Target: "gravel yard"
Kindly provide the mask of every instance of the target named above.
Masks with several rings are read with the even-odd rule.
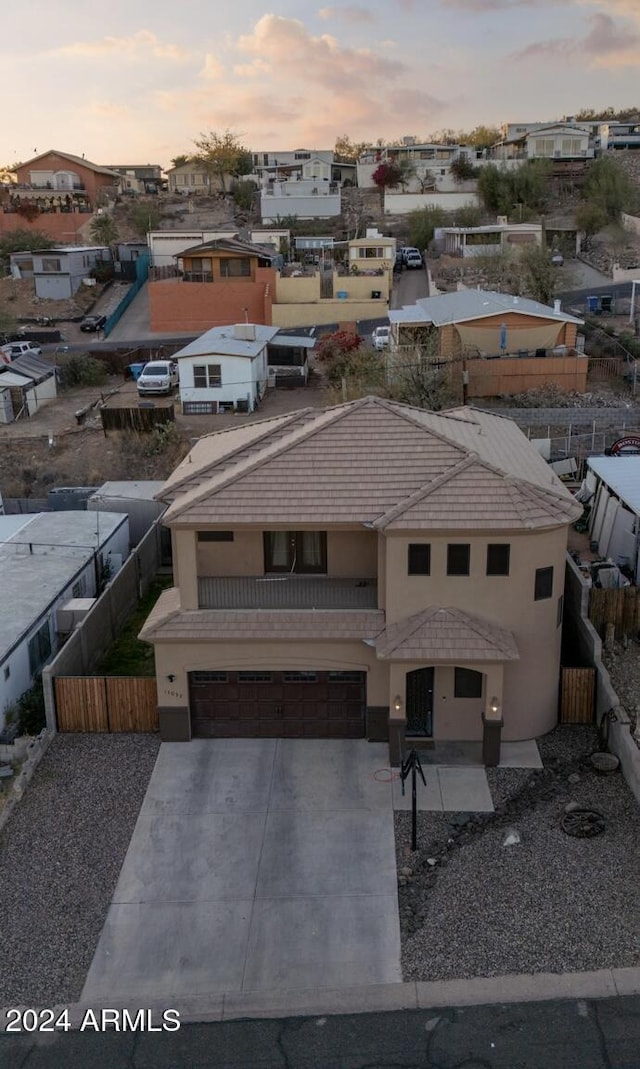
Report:
[[[583,761],[598,745],[592,728],[559,728],[539,742],[544,770],[490,769],[487,774],[497,813],[472,816],[468,823],[456,814],[419,813],[417,855],[410,853],[410,813],[396,813],[396,828],[403,973],[405,980],[434,980],[528,972],[559,972],[640,965],[640,811],[620,772],[600,777]],[[606,817],[606,832],[592,839],[571,838],[559,826],[569,802],[598,809]],[[502,846],[505,833],[515,828],[521,835],[520,845]]]
[[[160,745],[158,738],[147,735],[56,735],[30,785],[0,837],[0,901],[3,935],[0,959],[1,1004],[49,1005],[77,1000],[88,971]]]

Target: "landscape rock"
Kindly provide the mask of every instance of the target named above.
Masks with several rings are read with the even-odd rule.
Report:
[[[509,829],[503,838],[502,845],[507,846],[520,845],[522,841],[520,833],[515,829]]]

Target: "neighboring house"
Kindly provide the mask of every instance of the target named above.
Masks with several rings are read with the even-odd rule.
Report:
[[[325,179],[303,178],[298,180],[286,181],[274,181],[260,191],[260,211],[263,224],[278,223],[279,219],[286,216],[295,216],[300,219],[328,218],[340,216],[341,210],[341,193],[338,184]]]
[[[214,327],[174,354],[173,359],[178,360],[180,379],[180,398],[184,414],[215,414],[226,410],[250,412],[257,407],[268,386],[268,369],[267,346],[277,333],[277,328],[247,322],[225,327]]]
[[[359,737],[390,742],[392,762],[397,765],[405,737],[408,745],[453,740],[483,740],[485,762],[498,763],[500,740],[524,740],[545,733],[556,725],[567,528],[583,511],[512,420],[466,407],[439,414],[372,397],[327,409],[307,409],[203,436],[169,479],[160,496],[170,505],[162,520],[172,531],[177,586],[162,594],[140,634],[155,647],[161,737],[170,741],[193,737]]]
[[[267,350],[268,380],[269,386],[280,387],[292,387],[306,385],[308,380],[309,372],[308,354],[315,347],[315,338],[278,333],[268,345]]]
[[[629,570],[636,585],[640,584],[640,565],[638,535],[640,531],[640,456],[636,455],[588,457],[585,480],[580,492],[580,500],[589,506],[589,536],[601,558],[613,560],[615,564]]]
[[[98,264],[113,264],[113,257],[110,248],[103,246],[68,245],[44,250],[33,251],[33,272],[36,296],[42,299],[60,300],[72,297]]]
[[[232,240],[238,237],[237,230],[213,230],[196,228],[185,229],[149,231],[147,237],[151,260],[151,267],[156,268],[166,267],[175,269],[176,259],[185,249],[219,239]]]
[[[109,169],[120,176],[119,190],[124,193],[145,194],[155,194],[161,191],[163,185],[162,170],[161,165],[129,165],[109,165]]]
[[[104,575],[103,563],[110,574],[115,574],[129,551],[128,521],[125,515],[88,513],[75,511],[0,517],[0,587],[4,609],[0,614],[0,730],[4,722],[4,712],[29,688],[44,665],[55,656],[61,643],[56,613],[69,599],[95,597],[98,583]]]
[[[57,382],[55,368],[44,359],[34,354],[26,354],[17,358],[7,365],[0,363],[0,423],[8,423],[18,419],[31,417],[41,408],[57,397]]]
[[[219,176],[207,169],[203,164],[188,160],[186,163],[167,169],[168,190],[170,193],[193,194],[209,194],[228,190],[232,187],[233,179],[230,175],[225,176],[224,185]]]
[[[163,484],[156,480],[107,481],[87,497],[86,506],[87,511],[127,514],[128,520],[128,528],[131,548],[137,545],[163,512],[166,507],[155,499]]]
[[[149,247],[147,242],[122,242],[117,244],[116,249],[116,254],[117,258],[114,267],[116,277],[120,280],[135,282],[138,275],[138,261],[145,258],[149,259]]]
[[[290,249],[291,235],[290,229],[285,228],[261,228],[249,230],[249,238],[250,242],[260,245],[272,246],[275,253],[279,254],[283,245],[286,250]]]
[[[348,244],[348,261],[350,270],[356,271],[371,269],[381,269],[389,273],[390,281],[392,281],[396,250],[396,239],[381,235],[376,228],[367,228],[365,237],[352,239]]]
[[[606,146],[609,150],[631,150],[640,149],[640,116],[636,116],[636,120],[632,122],[617,122],[609,124]]]
[[[506,216],[499,216],[495,225],[490,225],[464,228],[460,227],[448,227],[438,228],[435,233],[435,239],[444,254],[466,258],[503,252],[525,246],[542,244],[542,225],[538,223],[527,223],[509,224]]]
[[[554,123],[547,125],[536,126],[512,137],[501,140],[492,147],[492,155],[497,160],[524,160],[541,159],[575,161],[592,159],[595,154],[593,135],[589,128],[569,123]]]
[[[276,271],[270,266],[273,255],[273,248],[228,238],[210,241],[184,249],[175,257],[173,268],[152,269],[148,286],[151,330],[156,331],[205,330],[216,325],[227,325],[246,320],[261,324],[271,324],[271,304],[275,293]]]
[[[293,151],[259,152],[252,153],[253,173],[258,179],[267,181],[271,178],[286,178],[295,172],[303,178],[329,180],[333,178],[332,169],[334,158],[333,150],[320,150],[298,149]]]
[[[49,150],[19,165],[15,170],[18,186],[12,190],[12,198],[19,197],[22,205],[51,199],[70,210],[73,203],[80,203],[94,208],[101,195],[115,197],[121,177],[112,169],[92,163],[84,158],[56,150]]]
[[[399,351],[398,360],[412,355],[416,347],[427,350],[429,357],[439,368],[449,363],[454,373],[467,376],[466,394],[469,398],[521,392],[552,381],[563,388],[585,392],[588,361],[581,351],[577,331],[584,321],[562,311],[558,300],[553,308],[525,298],[478,289],[453,292],[419,300],[415,305],[389,311],[394,349]]]

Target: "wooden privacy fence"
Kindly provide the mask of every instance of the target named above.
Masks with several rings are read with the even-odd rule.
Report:
[[[54,681],[57,727],[60,732],[153,732],[158,730],[157,696],[155,679],[150,677],[91,676],[85,677],[55,676]]]
[[[591,588],[589,592],[589,619],[602,638],[607,637],[607,628],[613,625],[615,638],[619,638],[640,630],[640,588],[632,586],[615,589]]]
[[[128,407],[116,408],[104,407],[100,409],[103,430],[105,434],[110,430],[130,430],[138,432],[151,432],[156,426],[174,422],[175,418],[174,405],[155,408],[140,408]]]
[[[594,722],[595,716],[595,668],[587,667],[562,667],[561,672],[561,686],[560,719],[561,724],[589,724]]]

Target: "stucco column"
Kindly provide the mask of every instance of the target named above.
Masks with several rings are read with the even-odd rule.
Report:
[[[177,557],[181,607],[186,610],[198,610],[198,573],[197,550],[197,531],[189,529],[185,530],[175,529],[174,556],[177,552]]]
[[[504,721],[503,720],[502,695],[503,691],[503,664],[488,667],[485,673],[485,702],[482,716],[483,724],[483,742],[482,751],[484,764],[489,767],[494,767],[498,765],[500,760],[501,734]]]

